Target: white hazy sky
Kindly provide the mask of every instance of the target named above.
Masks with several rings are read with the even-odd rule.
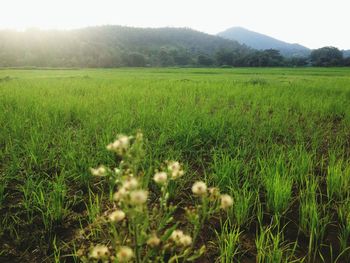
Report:
[[[350,0],[218,0],[212,1],[204,0],[69,0],[0,0],[0,28],[24,30],[25,28],[36,27],[46,29],[68,29],[96,25],[112,24],[142,27],[162,27],[166,26],[183,27],[188,27],[208,33],[215,34],[233,26],[241,26],[288,42],[299,43],[311,48],[316,48],[331,45],[344,49],[350,49]]]

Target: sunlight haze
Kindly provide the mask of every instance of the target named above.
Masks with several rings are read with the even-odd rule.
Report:
[[[350,49],[350,38],[348,34],[348,12],[350,5],[348,1],[342,0],[325,1],[325,0],[294,1],[272,0],[263,1],[257,0],[247,0],[187,1],[183,0],[173,1],[159,0],[139,1],[133,0],[125,1],[101,0],[97,1],[87,0],[36,0],[30,1],[18,0],[2,1],[2,10],[0,18],[0,28],[22,30],[33,27],[45,29],[68,29],[107,24],[141,27],[189,27],[206,33],[215,34],[234,26],[239,26],[292,43],[298,43],[311,48],[317,48],[330,45],[343,49]]]

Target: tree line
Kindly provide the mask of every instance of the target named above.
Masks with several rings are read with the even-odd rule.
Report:
[[[236,54],[231,52],[227,52],[223,50],[216,53],[216,63],[219,65],[242,66],[243,67],[261,67],[294,66],[334,67],[341,66],[350,66],[350,57],[344,57],[343,52],[337,48],[333,47],[323,47],[318,49],[313,50],[308,57],[283,57],[278,50],[270,49],[259,51],[257,50],[249,52],[245,54]]]
[[[255,50],[239,43],[185,28],[174,28],[146,29],[115,26],[104,26],[65,31],[42,31],[33,29],[24,32],[8,31],[0,31],[0,67],[94,67],[110,68],[117,67],[159,67],[183,66],[199,67],[266,67],[289,66],[350,66],[350,58],[344,58],[341,51],[333,47],[326,47],[311,51],[310,57],[295,57],[287,58],[282,56],[278,50]]]

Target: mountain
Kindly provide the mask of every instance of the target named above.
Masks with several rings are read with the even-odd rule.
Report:
[[[345,58],[349,58],[350,56],[350,50],[343,50],[343,55]]]
[[[107,67],[130,66],[159,66],[192,65],[196,63],[199,56],[208,63],[212,63],[215,53],[220,50],[226,50],[242,54],[250,52],[249,48],[237,42],[186,28],[139,28],[119,26],[101,26],[70,30],[49,30],[45,31],[34,29],[23,32],[4,30],[0,32],[0,67],[32,66],[45,67]]]
[[[252,31],[246,29],[241,27],[232,27],[222,32],[217,34],[219,36],[227,39],[234,40],[238,41],[239,43],[244,44],[255,49],[261,50],[270,49],[276,49],[280,51],[282,55],[289,57],[302,57],[310,55],[311,50],[301,45],[297,44],[291,44],[274,38],[269,36]]]

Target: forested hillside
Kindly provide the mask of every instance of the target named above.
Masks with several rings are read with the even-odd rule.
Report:
[[[28,30],[24,32],[0,31],[0,66],[4,67],[27,66],[50,67],[107,67],[130,66],[162,66],[185,65],[193,65],[200,63],[207,65],[213,64],[215,53],[222,50],[244,54],[249,53],[250,49],[233,41],[227,40],[186,28],[170,28],[146,29],[117,26],[104,26],[65,31],[50,31]]]

